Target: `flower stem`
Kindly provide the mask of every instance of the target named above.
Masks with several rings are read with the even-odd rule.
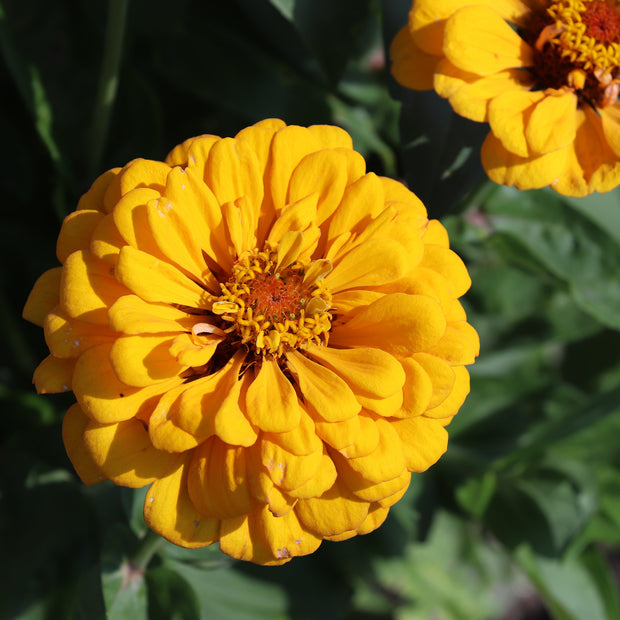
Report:
[[[121,59],[129,0],[109,0],[109,7],[104,46],[104,52],[98,88],[96,97],[90,138],[91,142],[89,163],[91,176],[99,171],[107,134],[111,112],[117,93],[120,63]]]
[[[130,562],[133,568],[145,571],[149,563],[160,547],[163,543],[164,539],[153,531],[149,529],[142,539],[136,551],[133,555]]]

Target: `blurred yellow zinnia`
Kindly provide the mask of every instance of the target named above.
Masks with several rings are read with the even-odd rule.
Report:
[[[446,427],[470,391],[467,365],[472,363],[480,345],[458,299],[471,285],[465,266],[449,248],[446,231],[438,221],[429,221],[423,205],[403,184],[368,173],[347,132],[332,126],[291,127],[278,120],[267,120],[241,131],[234,139],[205,135],[185,141],[162,162],[138,159],[99,177],[64,222],[56,249],[62,266],[48,271],[38,279],[23,311],[26,319],[43,326],[50,354],[34,372],[39,393],[73,390],[78,402],[67,411],[63,427],[64,444],[75,469],[86,485],[105,480],[135,488],[151,484],[144,506],[145,521],[156,532],[175,544],[195,548],[219,541],[222,551],[234,557],[262,564],[279,564],[316,550],[323,539],[341,540],[376,529],[409,485],[411,473],[427,469],[447,449]]]
[[[393,76],[404,86],[418,90],[434,89],[449,101],[456,112],[472,120],[488,122],[491,130],[482,148],[482,163],[489,177],[495,182],[527,189],[550,186],[561,194],[577,196],[612,190],[620,182],[620,4],[615,0],[452,0],[445,2],[434,0],[415,0],[409,15],[408,25],[399,32],[391,47]]]

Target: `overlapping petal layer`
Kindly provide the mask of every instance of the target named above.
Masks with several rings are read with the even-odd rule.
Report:
[[[449,100],[456,113],[476,121],[489,123],[490,132],[482,148],[482,163],[489,177],[495,182],[527,189],[549,186],[562,194],[576,196],[608,191],[620,184],[620,157],[618,149],[620,130],[620,34],[620,13],[615,0],[503,0],[499,2],[483,0],[452,0],[445,2],[414,0],[407,25],[398,33],[391,46],[392,72],[399,84],[415,90],[434,90]],[[607,33],[603,41],[597,38],[603,30]],[[604,24],[605,28],[598,29],[588,24]]]
[[[219,542],[225,554],[263,564],[279,564],[314,551],[323,539],[341,540],[376,529],[409,486],[411,475],[432,465],[447,448],[446,426],[470,391],[467,366],[478,355],[478,338],[457,300],[471,285],[465,266],[449,248],[446,231],[437,221],[428,221],[423,204],[402,185],[367,172],[347,133],[333,126],[289,127],[279,120],[268,120],[243,130],[234,139],[200,135],[176,147],[164,162],[138,160],[100,176],[64,223],[57,245],[62,267],[47,271],[34,286],[23,315],[44,328],[51,354],[34,373],[39,392],[73,391],[78,402],[67,412],[62,433],[69,457],[86,485],[106,479],[128,487],[150,486],[143,511],[148,526],[175,544],[193,548]]]

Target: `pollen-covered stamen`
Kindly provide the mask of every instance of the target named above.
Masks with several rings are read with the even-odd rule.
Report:
[[[287,350],[300,347],[309,342],[325,345],[331,325],[331,297],[322,279],[328,270],[323,262],[307,263],[295,260],[284,268],[279,267],[278,248],[268,246],[265,250],[247,252],[235,263],[229,282],[221,284],[222,294],[213,304],[212,311],[231,326],[224,330],[230,334],[237,333],[241,343],[255,348],[258,354],[268,353],[278,356]]]
[[[608,87],[620,78],[620,3],[616,0],[559,0],[549,3],[545,9],[534,11],[530,20],[523,33],[525,40],[536,49],[536,59],[531,71],[536,79],[536,86],[542,90],[549,89],[559,90],[569,88],[577,94],[579,105],[593,105],[600,108],[615,103],[614,93],[617,89]]]

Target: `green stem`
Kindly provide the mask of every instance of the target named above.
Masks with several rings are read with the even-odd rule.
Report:
[[[149,529],[141,540],[139,545],[130,562],[134,568],[144,571],[155,554],[163,543],[164,539],[153,531]]]
[[[93,122],[91,130],[90,161],[90,171],[93,176],[100,170],[101,162],[112,109],[116,96],[118,87],[120,63],[121,59],[129,0],[109,0],[109,7],[102,64],[100,77],[94,110]]]

